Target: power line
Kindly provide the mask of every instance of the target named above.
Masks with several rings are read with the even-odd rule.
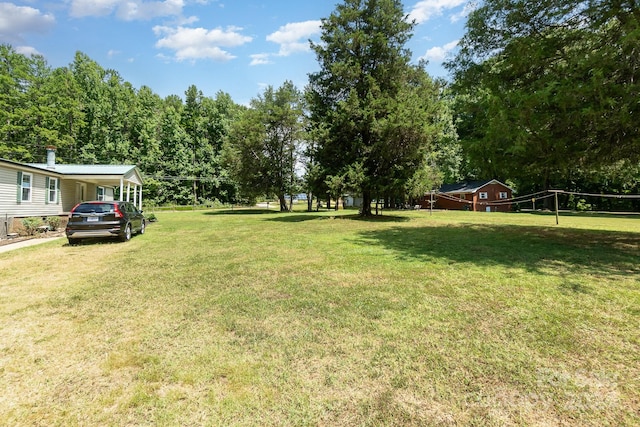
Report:
[[[555,190],[553,191],[562,194],[576,195],[590,197],[616,198],[619,199],[640,199],[640,195],[631,195],[609,194],[603,194],[587,193],[573,192],[562,190]]]
[[[626,199],[631,200],[640,199],[640,195],[603,194],[588,193],[574,192],[562,190],[547,190],[515,197],[508,199],[502,199],[498,201],[487,201],[479,200],[475,204],[496,206],[497,205],[506,205],[515,203],[519,203],[536,200],[542,200],[548,198],[553,197],[555,193],[562,194],[575,195],[589,197],[596,197],[622,199]],[[436,196],[444,199],[461,203],[472,204],[472,201],[453,196],[447,193],[436,192]]]

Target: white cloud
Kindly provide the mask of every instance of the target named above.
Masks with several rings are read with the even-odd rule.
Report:
[[[20,6],[10,3],[0,3],[0,42],[6,42],[13,44],[23,42],[23,34],[36,32],[43,33],[52,28],[55,23],[55,17],[51,14],[42,13],[40,10],[26,6]]]
[[[103,16],[111,14],[123,1],[121,0],[71,0],[70,15],[74,17],[97,16]]]
[[[37,55],[41,55],[41,54],[38,50],[33,47],[29,46],[17,46],[16,48],[15,46],[15,51],[20,54],[27,56]]]
[[[251,55],[252,60],[250,64],[250,66],[271,64],[273,62],[268,58],[270,58],[270,54],[263,53],[261,54],[255,54]]]
[[[152,29],[156,35],[161,38],[156,43],[156,48],[163,48],[171,50],[175,52],[174,59],[178,61],[204,59],[212,59],[218,61],[227,61],[236,57],[221,48],[236,47],[252,41],[251,37],[245,36],[240,33],[241,28],[235,27],[230,27],[224,30],[220,28],[209,30],[202,28],[196,28],[157,26]]]
[[[311,20],[307,21],[294,23],[289,23],[281,27],[275,32],[267,36],[266,40],[280,45],[278,56],[288,56],[294,53],[307,51],[310,49],[308,41],[309,37],[320,32],[321,20]]]
[[[120,51],[111,49],[111,50],[108,51],[107,55],[109,58],[113,58],[115,56],[119,55],[121,53]]]
[[[466,19],[470,13],[474,11],[478,6],[478,3],[474,1],[467,3],[462,10],[458,13],[451,15],[450,20],[453,24],[454,23],[463,19]]]
[[[442,15],[443,11],[453,9],[467,2],[467,0],[422,0],[415,5],[409,14],[409,20],[414,20],[419,24],[427,21],[433,17]]]
[[[278,53],[263,53],[251,55],[252,60],[250,66],[270,64],[274,62],[269,59],[276,56],[285,57],[300,52],[306,52],[310,50],[308,39],[315,34],[320,33],[321,20],[310,20],[305,22],[289,23],[281,27],[276,31],[266,36],[266,40],[280,45]]]
[[[129,0],[122,4],[118,9],[117,17],[127,21],[138,20],[146,20],[162,16],[175,16],[181,14],[184,4],[184,0],[171,0],[147,2],[139,1],[133,1]]]
[[[149,20],[157,17],[170,16],[177,16],[181,15],[184,5],[184,0],[170,0],[156,1],[134,0],[71,0],[70,15],[74,17],[97,16],[105,16],[110,15],[114,12],[119,19],[127,21],[140,20]]]
[[[180,26],[189,25],[193,24],[199,21],[199,18],[196,16],[192,16],[188,17],[179,17],[177,21],[176,25]]]
[[[455,40],[449,43],[448,43],[443,46],[430,48],[420,59],[425,60],[432,62],[442,63],[446,58],[448,54],[458,46],[459,40]]]

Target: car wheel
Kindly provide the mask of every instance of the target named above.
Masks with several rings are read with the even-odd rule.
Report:
[[[131,225],[129,224],[127,224],[125,228],[124,234],[121,235],[120,240],[123,242],[129,241],[131,238],[132,233],[131,232]]]
[[[69,245],[77,245],[79,243],[79,239],[72,238],[68,238],[68,241]]]
[[[141,227],[139,231],[139,234],[144,234],[145,230],[145,223],[144,219],[141,223]]]

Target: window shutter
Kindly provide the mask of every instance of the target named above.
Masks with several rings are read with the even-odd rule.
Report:
[[[49,205],[50,191],[50,187],[49,189],[50,183],[50,177],[46,177],[45,180],[45,189],[46,187],[45,194],[45,204]]]
[[[20,204],[22,200],[22,173],[23,172],[19,171],[17,173],[17,198],[16,200],[17,204]]]
[[[61,188],[60,190],[61,184],[59,177],[56,182],[56,193],[57,195],[56,200],[56,204],[58,205],[60,204],[61,194]]]

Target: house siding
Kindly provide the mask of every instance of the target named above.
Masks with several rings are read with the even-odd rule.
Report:
[[[505,204],[496,204],[502,201],[499,197],[500,192],[507,192],[507,199],[512,199],[512,192],[509,188],[502,185],[493,183],[483,186],[474,193],[474,211],[486,211],[488,206],[492,212],[507,212],[511,211],[511,203]],[[488,196],[486,200],[481,200],[479,194],[481,192],[486,192]]]
[[[448,194],[449,196],[454,197],[460,199],[460,201],[451,200],[447,198],[436,197],[435,207],[439,209],[456,210],[473,210],[472,199],[472,194],[464,194],[464,200],[461,194]]]
[[[508,187],[494,180],[493,180],[480,187],[476,187],[474,190],[458,191],[448,191],[444,193],[447,197],[440,197],[436,194],[434,207],[438,209],[483,211],[484,213],[488,209],[492,212],[507,212],[511,211],[512,203],[503,203],[506,199],[500,199],[500,193],[503,192],[507,193],[507,199],[513,198],[513,191]],[[429,196],[425,196],[421,201],[422,208],[429,208]],[[487,192],[487,199],[480,199],[480,193]],[[452,200],[453,197],[460,200]]]
[[[77,203],[75,199],[76,183],[77,181],[73,180],[63,179],[61,182],[61,203],[63,212],[70,212],[71,210]]]
[[[58,178],[54,175],[41,174],[35,171],[30,170],[27,172],[12,168],[0,167],[0,215],[6,215],[16,217],[45,216],[58,215],[62,213],[62,209],[61,204],[46,204],[47,191],[46,186],[46,177]],[[32,177],[32,188],[31,201],[18,203],[17,200],[17,191],[18,193],[17,180],[18,172],[29,173]]]

